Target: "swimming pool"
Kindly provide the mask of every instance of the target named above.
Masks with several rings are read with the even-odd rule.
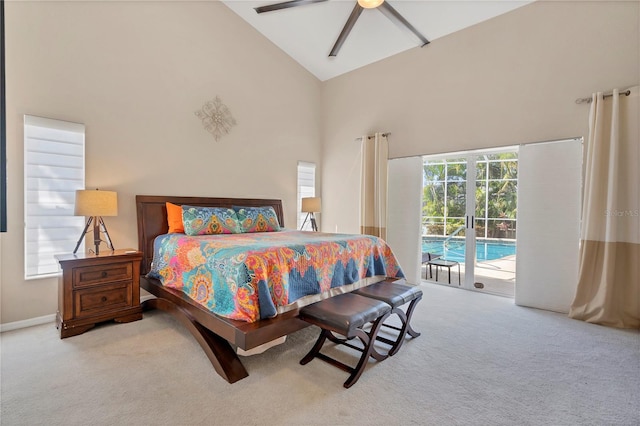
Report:
[[[422,246],[422,253],[427,252],[441,255],[445,259],[460,262],[465,262],[465,242],[458,240],[451,240],[445,244],[444,239],[423,239]],[[494,260],[516,254],[516,248],[515,243],[505,242],[500,242],[478,239],[476,242],[476,259],[479,261]]]

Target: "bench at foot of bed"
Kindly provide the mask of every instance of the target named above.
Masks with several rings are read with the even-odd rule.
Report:
[[[381,341],[391,346],[388,355],[392,356],[397,353],[408,335],[415,339],[421,334],[413,329],[410,322],[417,303],[421,300],[423,293],[418,286],[409,285],[403,280],[399,280],[395,282],[387,281],[380,282],[354,291],[355,294],[379,300],[389,304],[392,308],[391,315],[396,314],[402,323],[402,327],[397,327],[393,325],[384,323],[381,325],[395,330],[399,333],[394,341],[377,335],[377,340]],[[407,312],[403,311],[401,307],[408,303]]]
[[[379,354],[374,347],[377,334],[382,323],[389,315],[391,311],[391,306],[382,301],[351,293],[344,293],[302,308],[299,315],[301,319],[318,326],[322,329],[317,341],[308,354],[299,363],[305,365],[316,357],[351,374],[344,383],[344,387],[348,388],[357,382],[364,370],[370,356],[379,361],[383,360],[388,356]],[[355,367],[351,367],[320,352],[321,348],[327,339],[335,343],[343,345],[362,352],[360,359]],[[356,337],[359,338],[364,346],[360,347],[352,344],[348,341]],[[365,332],[362,327],[370,322],[374,323],[369,332]],[[344,339],[334,336],[334,332],[346,337]]]

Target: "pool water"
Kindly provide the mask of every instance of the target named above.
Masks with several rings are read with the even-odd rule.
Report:
[[[445,259],[460,262],[465,262],[465,243],[461,241],[450,241],[446,243],[442,240],[423,240],[422,245],[422,253],[427,252],[440,255]],[[515,243],[508,243],[502,242],[498,243],[494,241],[476,240],[476,259],[479,261],[494,260],[516,254],[516,248]]]

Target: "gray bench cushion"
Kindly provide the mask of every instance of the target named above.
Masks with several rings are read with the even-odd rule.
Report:
[[[422,290],[416,286],[406,285],[408,284],[392,283],[387,281],[383,281],[358,289],[354,293],[386,302],[394,308],[398,307],[415,299],[422,296]]]
[[[375,320],[391,310],[391,306],[379,300],[369,298],[351,293],[344,293],[304,307],[300,310],[299,315],[300,319],[341,334],[349,338],[354,336],[353,332],[367,323]]]

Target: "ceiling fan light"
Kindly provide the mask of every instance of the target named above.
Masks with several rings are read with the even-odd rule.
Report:
[[[384,1],[385,0],[357,0],[358,4],[362,7],[366,9],[376,8],[377,7],[381,5]]]

